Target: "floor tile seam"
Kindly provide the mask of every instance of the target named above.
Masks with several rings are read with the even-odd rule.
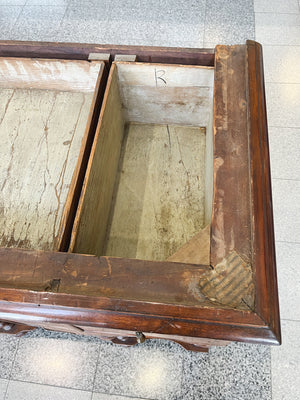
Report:
[[[285,15],[299,15],[300,13],[300,11],[294,12],[282,12],[266,11],[254,11],[255,14],[268,14]]]
[[[265,44],[264,43],[263,48],[268,47],[300,47],[300,43],[299,45],[297,44],[292,45],[294,44]]]
[[[272,177],[272,182],[273,180],[288,181],[293,181],[300,182],[300,179],[290,178],[277,178],[273,176]]]
[[[271,124],[273,125],[269,126],[271,125],[267,125],[270,127],[272,126],[274,128],[279,128],[284,129],[282,128],[295,129],[299,129],[300,127],[300,125],[296,124],[298,125],[290,126],[284,126]],[[266,114],[268,115],[272,114],[271,113],[269,109],[269,112]],[[270,119],[270,116],[267,118]]]
[[[281,321],[294,322],[299,323],[300,325],[300,319],[295,319],[285,318],[281,318]]]
[[[271,400],[273,400],[274,396],[273,395],[273,376],[272,359],[272,352],[270,351],[270,379],[270,390]]]
[[[98,345],[98,353],[96,362],[96,366],[93,379],[92,386],[92,393],[94,393],[96,378],[98,370],[99,362],[100,358],[100,354],[102,345],[100,342]]]
[[[62,6],[64,5],[48,4],[27,4],[27,1],[24,6],[25,7],[31,7],[33,8],[37,7],[41,7],[50,8],[48,7],[57,8],[63,8],[63,7],[67,8],[68,6],[69,5]]]
[[[299,241],[289,242],[291,241],[277,240],[276,239],[275,243],[283,243],[294,244],[298,244],[296,245],[300,244],[300,242]]]
[[[12,26],[9,31],[9,37],[10,37],[12,33],[14,28],[18,23],[20,19],[20,15],[21,16],[23,11],[25,7],[26,2],[22,7],[21,5],[21,9],[16,20]]]
[[[52,387],[62,389],[67,389],[76,391],[81,392],[93,393],[91,390],[81,389],[68,386],[63,386],[45,383],[35,382],[30,380],[26,380],[15,378],[12,379],[10,378],[8,383],[13,382],[18,382],[32,384],[42,386]]]
[[[256,40],[256,26],[255,11],[255,6],[254,4],[255,0],[253,0],[252,5],[253,3],[253,18],[254,24],[253,22],[254,30],[254,40]]]
[[[295,244],[299,244],[300,246],[300,242],[296,241],[292,242],[290,241],[276,240],[275,241],[275,246],[277,242],[278,243]]]
[[[7,398],[7,394],[9,386],[9,384],[11,380],[13,370],[17,353],[19,349],[20,338],[17,339],[17,344],[15,349],[12,363],[10,368],[8,382],[6,388],[5,394],[4,396],[4,400]]]
[[[112,393],[109,394],[109,393],[93,391],[92,394],[103,394],[107,396],[115,396],[124,397],[124,400],[129,399],[133,399],[150,400],[158,400],[157,398],[147,397],[143,397],[136,395],[134,396],[122,394]]]
[[[285,82],[273,81],[265,80],[265,84],[286,84],[290,85],[288,84],[295,85],[300,85],[300,81],[298,82]],[[266,71],[266,67],[265,70]],[[266,76],[266,72],[265,73]]]
[[[296,127],[286,126],[273,125],[272,123],[272,125],[268,124],[269,129],[270,128],[274,128],[289,129],[300,129],[300,125]],[[298,136],[297,134],[296,136]]]
[[[71,0],[69,0],[66,7],[65,11],[58,25],[58,30],[60,30],[63,24],[63,22],[67,13],[68,10],[70,6]]]
[[[300,181],[299,179],[295,178],[283,178],[275,176],[273,175],[275,175],[274,170],[275,167],[271,167],[271,172],[272,178],[270,179],[275,180],[296,181],[296,182]],[[271,157],[272,159],[272,156]]]
[[[7,379],[6,387],[3,400],[6,400],[7,398],[8,388],[10,381],[11,380]]]
[[[204,15],[203,33],[203,47],[204,47],[206,40],[205,36],[206,28],[206,20],[207,10],[207,6],[208,0],[205,0]]]
[[[300,85],[300,82],[296,83],[292,83],[291,81],[291,83],[287,82],[271,82],[265,81],[266,84],[270,84],[285,85]]]

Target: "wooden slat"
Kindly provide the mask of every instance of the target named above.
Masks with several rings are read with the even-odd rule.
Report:
[[[221,323],[216,323],[216,318],[212,318],[210,323],[202,318],[189,320],[185,317],[184,310],[180,309],[180,316],[176,318],[164,315],[163,311],[173,307],[169,306],[163,308],[153,305],[154,309],[159,309],[153,314],[131,312],[128,303],[125,312],[111,310],[104,310],[93,301],[95,309],[80,308],[79,304],[83,304],[84,296],[78,296],[78,303],[74,303],[74,297],[71,301],[77,307],[64,307],[57,305],[65,301],[70,301],[70,295],[50,293],[49,294],[7,289],[3,289],[1,297],[8,301],[0,301],[0,320],[31,324],[40,324],[46,322],[60,323],[74,325],[100,327],[114,329],[120,329],[165,334],[167,338],[172,339],[172,335],[179,335],[208,338],[226,340],[243,341],[253,343],[278,344],[277,339],[269,328],[256,316],[258,324],[248,324],[255,314],[247,313],[245,318],[246,324],[234,323],[236,319],[242,316],[241,312],[227,311],[228,322],[221,318]],[[220,315],[225,316],[223,311],[219,309],[214,312],[214,317]],[[147,303],[139,304],[139,309],[143,311]],[[117,310],[120,300],[116,300],[115,309]],[[208,314],[212,309],[201,309]],[[53,305],[43,305],[48,302]],[[178,308],[176,304],[174,311]],[[21,301],[17,302],[18,297]]]
[[[87,326],[65,324],[49,322],[41,322],[33,326],[28,326],[11,322],[13,323],[0,323],[0,332],[12,334],[16,334],[19,336],[37,327],[41,327],[48,330],[99,337],[103,340],[109,340],[116,344],[133,345],[137,344],[137,336],[135,331]],[[228,341],[194,337],[188,336],[172,335],[172,341],[173,341],[181,345],[188,350],[208,352],[208,349],[212,346],[225,346],[231,343]],[[144,340],[153,339],[166,339],[166,335],[157,333],[153,333],[143,332]]]
[[[169,335],[178,334],[190,336],[229,340],[242,340],[255,342],[276,343],[274,336],[255,313],[210,306],[200,307],[201,303],[197,290],[199,278],[209,268],[170,263],[160,263],[108,258],[48,252],[39,252],[11,249],[0,249],[1,275],[6,285],[14,288],[0,288],[0,320],[39,325],[45,322],[50,322],[84,326],[105,327],[115,329],[127,329],[137,331],[154,332]],[[16,289],[17,286],[40,291]],[[141,300],[127,300],[138,295]],[[170,269],[167,273],[162,269],[162,265]],[[98,297],[102,293],[113,297]],[[151,297],[156,299],[149,302],[144,300]],[[192,305],[178,305],[189,301]],[[142,279],[141,270],[146,274]],[[200,305],[195,307],[195,301]],[[181,277],[178,281],[173,279]],[[122,295],[124,299],[117,297]]]
[[[70,251],[80,253],[88,254],[103,255],[103,249],[109,215],[119,160],[124,131],[124,124],[125,124],[119,92],[116,72],[113,66],[109,77],[98,123],[94,141],[88,165],[81,195],[71,237]]]
[[[211,265],[216,266],[234,249],[247,264],[252,261],[251,245],[250,184],[248,129],[247,91],[245,74],[246,58],[246,46],[239,45],[235,46],[216,46],[215,84],[214,89],[214,179],[213,210],[211,230]]]
[[[251,182],[253,225],[253,266],[256,276],[256,307],[259,314],[271,327],[279,342],[281,342],[280,323],[278,293],[276,267],[275,244],[272,204],[272,198],[268,136],[263,67],[262,48],[258,43],[248,40],[247,45],[248,58],[247,56],[247,68],[249,88],[250,134],[251,168]]]
[[[214,49],[175,48],[143,46],[102,45],[96,44],[68,43],[34,42],[10,41],[0,41],[0,56],[23,57],[57,58],[68,59],[82,59],[87,60],[89,53],[109,53],[113,57],[117,54],[135,54],[137,57],[137,61],[146,62],[171,63],[191,65],[214,66]]]
[[[195,304],[207,303],[198,288],[199,280],[208,267],[202,266],[185,265],[174,263],[144,262],[146,261],[117,258],[85,256],[76,254],[36,252],[8,249],[0,249],[0,287],[17,288],[32,290],[86,295],[87,296],[102,296],[127,299],[169,303]]]
[[[94,92],[97,79],[102,62],[87,62],[79,60],[74,61],[66,60],[44,59],[18,58],[0,57],[0,88],[21,89],[39,89],[65,91],[86,92]]]
[[[68,251],[70,243],[73,225],[77,210],[85,175],[97,126],[108,75],[108,69],[103,63],[95,86],[95,89],[86,126],[86,130],[82,140],[81,148],[73,175],[65,205],[56,241],[54,248],[59,251]]]

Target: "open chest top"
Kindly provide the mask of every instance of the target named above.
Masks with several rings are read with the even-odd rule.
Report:
[[[1,142],[0,181],[1,188],[0,207],[0,319],[5,332],[18,334],[38,327],[97,336],[127,345],[151,338],[164,338],[176,341],[191,350],[206,351],[212,345],[224,345],[231,341],[280,344],[280,332],[265,98],[261,45],[248,40],[245,45],[216,46],[215,50],[22,42],[0,42],[0,136]]]

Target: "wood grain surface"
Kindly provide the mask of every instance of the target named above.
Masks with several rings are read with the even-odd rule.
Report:
[[[251,207],[253,230],[252,244],[253,258],[252,266],[256,276],[255,288],[256,294],[256,309],[258,313],[268,324],[276,336],[280,344],[281,338],[278,291],[276,266],[275,243],[273,215],[269,149],[264,78],[262,49],[261,45],[253,41],[247,41],[247,49],[248,55],[247,62],[249,93],[250,117],[251,137],[250,135],[251,175],[251,190],[252,200]]]
[[[98,257],[66,253],[37,252],[0,248],[0,258],[2,262],[6,261],[6,265],[0,264],[0,287],[16,287],[30,290],[76,294],[88,296],[101,296],[154,302],[158,303],[209,304],[198,290],[198,283],[201,276],[210,267],[167,262],[163,263],[138,260],[129,260],[120,258]]]
[[[70,184],[79,153],[84,133],[92,99],[92,93],[61,92],[47,90],[27,89],[0,89],[1,96],[0,113],[0,133],[1,147],[0,170],[0,225],[1,229],[0,242],[1,246],[30,248],[35,249],[53,249]]]
[[[247,264],[252,262],[251,231],[251,221],[250,204],[251,198],[249,181],[250,183],[248,124],[246,65],[246,48],[242,45],[235,46],[216,46],[216,60],[214,94],[214,181],[211,250],[211,265],[216,266],[234,249]]]
[[[214,66],[214,49],[178,48],[159,47],[147,46],[128,46],[124,45],[73,43],[65,43],[18,41],[0,41],[0,55],[7,57],[29,57],[50,58],[88,60],[89,53],[104,53],[109,54],[113,57],[117,54],[137,55],[137,61],[144,62],[171,63],[193,65]]]
[[[0,205],[1,246],[8,246],[41,249],[55,249],[60,230],[61,221],[73,175],[82,147],[90,115],[90,111],[94,96],[94,91],[104,63],[79,61],[22,59],[10,58],[6,59],[0,58],[0,88],[2,100],[0,104],[0,137],[2,145],[1,151],[3,155],[0,161],[0,182],[1,186]]]
[[[0,88],[25,89],[45,89],[63,91],[88,92],[94,92],[95,86],[101,65],[101,62],[89,62],[78,60],[74,61],[64,60],[35,59],[0,57]]]
[[[126,121],[143,123],[166,124],[204,127],[208,126],[212,112],[214,69],[206,67],[194,66],[157,64],[153,63],[129,63],[117,62],[118,82]]]
[[[108,230],[107,242],[104,254],[111,256],[161,261],[165,260],[196,234],[204,226],[205,172],[205,128],[189,127],[169,125],[141,124],[129,123],[125,136],[117,180],[115,198],[112,211],[111,224]]]
[[[69,251],[87,254],[103,255],[103,250],[106,236],[107,226],[112,200],[113,193],[123,138],[125,124],[119,91],[116,71],[112,69],[108,82],[98,123],[84,182],[73,227]]]

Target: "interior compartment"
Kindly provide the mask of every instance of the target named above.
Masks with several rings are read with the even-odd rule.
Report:
[[[0,139],[1,143],[0,176],[0,247],[18,247],[43,250],[56,250],[56,243],[72,177],[82,150],[91,119],[91,111],[94,105],[96,90],[103,66],[101,62],[15,58],[0,58]]]
[[[114,62],[111,69],[94,143],[73,228],[70,247],[73,252],[150,260],[166,260],[205,227],[210,224],[212,211],[213,161],[212,143],[213,91],[214,69],[209,67],[121,62]]]

